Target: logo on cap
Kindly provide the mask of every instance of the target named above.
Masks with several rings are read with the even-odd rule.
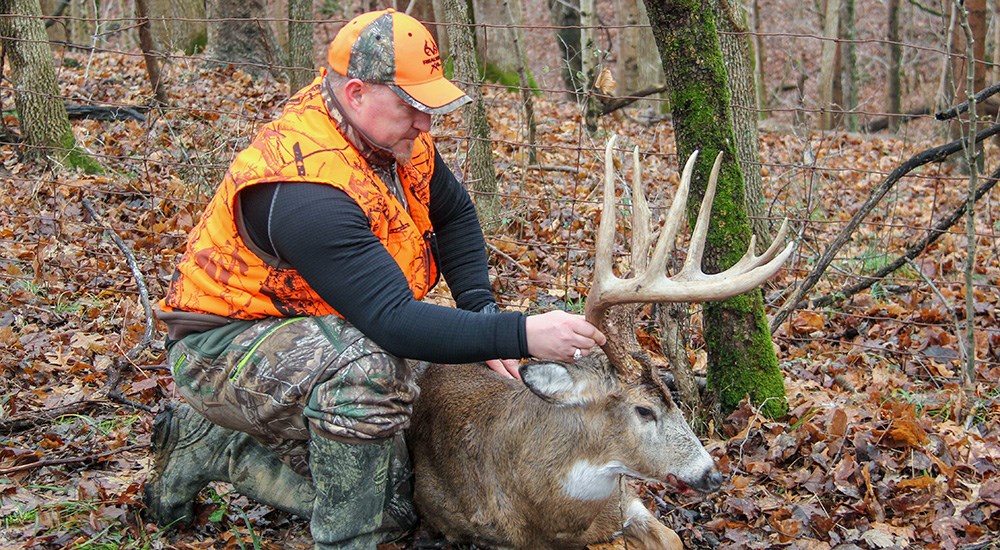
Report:
[[[432,74],[435,71],[441,72],[442,68],[442,63],[438,48],[432,41],[425,41],[424,46],[424,52],[427,58],[423,60],[424,65],[430,65]]]

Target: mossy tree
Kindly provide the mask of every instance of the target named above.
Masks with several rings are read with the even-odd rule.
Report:
[[[700,153],[692,185],[688,219],[695,220],[715,156],[722,151],[723,159],[704,258],[705,272],[718,272],[734,264],[748,247],[751,233],[745,202],[744,180],[737,160],[726,73],[711,0],[645,0],[653,32],[668,84],[679,158],[685,159],[697,149]],[[718,399],[723,413],[731,412],[746,395],[770,417],[785,415],[788,407],[784,391],[783,376],[777,362],[763,306],[761,291],[756,290],[724,301],[705,303],[703,317],[704,333],[708,354],[708,388]]]
[[[10,78],[13,84],[15,106],[28,156],[39,158],[50,158],[73,167],[79,167],[90,173],[99,172],[101,167],[77,147],[67,113],[57,84],[54,65],[42,16],[39,0],[0,0],[0,42],[11,66]]]

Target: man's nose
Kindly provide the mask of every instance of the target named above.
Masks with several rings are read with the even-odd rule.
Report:
[[[413,124],[414,128],[415,128],[421,132],[429,132],[431,124],[431,115],[420,111],[418,111]]]

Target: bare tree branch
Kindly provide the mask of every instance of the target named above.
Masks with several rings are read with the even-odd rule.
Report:
[[[986,88],[973,96],[972,99],[966,101],[950,109],[935,114],[935,118],[939,120],[948,120],[968,111],[971,102],[978,104],[982,103],[990,97],[1000,92],[1000,82]]]
[[[803,297],[814,287],[839,251],[849,240],[857,228],[867,216],[901,178],[922,165],[941,161],[962,150],[967,140],[959,139],[943,145],[920,152],[903,163],[890,173],[883,182],[872,191],[868,198],[823,253],[814,268],[803,281],[792,298],[776,313],[770,325],[772,331],[776,330],[799,305],[804,302]],[[1000,132],[1000,123],[975,134],[976,144]]]
[[[965,213],[967,204],[964,202],[948,216],[937,223],[933,228],[928,230],[926,236],[918,242],[908,247],[902,255],[873,274],[865,276],[861,282],[826,296],[817,299],[812,302],[812,307],[825,307],[845,300],[860,292],[869,288],[875,283],[913,259],[945,233],[948,229],[957,223]],[[978,200],[987,194],[1000,181],[1000,167],[976,190],[975,200]]]

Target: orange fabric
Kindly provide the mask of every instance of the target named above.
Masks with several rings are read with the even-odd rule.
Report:
[[[325,315],[337,313],[306,282],[296,271],[268,264],[250,249],[239,234],[235,220],[237,192],[252,185],[267,182],[311,182],[331,185],[342,190],[355,200],[368,217],[372,230],[400,266],[416,299],[423,298],[437,279],[437,270],[425,234],[432,230],[428,213],[430,180],[434,162],[433,146],[429,134],[421,135],[415,143],[412,162],[398,168],[398,174],[409,204],[409,213],[344,137],[328,114],[320,93],[321,77],[290,99],[281,116],[263,128],[247,149],[238,154],[226,174],[220,187],[189,236],[186,250],[177,267],[166,295],[158,304],[166,311],[184,311],[213,314],[236,319]]]

